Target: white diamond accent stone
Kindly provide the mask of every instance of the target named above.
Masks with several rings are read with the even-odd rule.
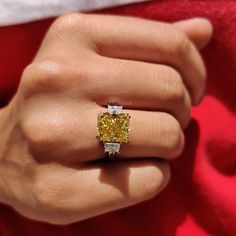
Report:
[[[118,114],[122,113],[123,106],[115,105],[108,105],[108,108],[107,109],[109,113],[114,114]]]
[[[120,147],[120,143],[104,143],[104,151],[107,152],[115,153],[119,153]]]

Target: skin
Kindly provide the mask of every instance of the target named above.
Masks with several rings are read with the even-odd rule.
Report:
[[[11,206],[26,217],[56,224],[68,224],[144,201],[158,194],[168,183],[170,176],[168,161],[179,156],[184,148],[184,136],[183,131],[189,122],[191,107],[200,103],[204,95],[206,72],[199,50],[207,44],[212,34],[212,25],[206,19],[193,19],[170,24],[128,17],[76,14],[59,17],[53,24],[46,35],[38,52],[32,63],[24,70],[19,88],[11,103],[0,111],[0,201]],[[123,144],[119,161],[109,162],[104,159],[103,145],[96,140],[96,128],[97,114],[103,110],[109,101],[124,105],[125,109],[131,116],[131,130],[129,143]]]

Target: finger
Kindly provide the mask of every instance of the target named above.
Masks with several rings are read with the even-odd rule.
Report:
[[[43,217],[36,220],[42,220],[57,224],[67,224],[75,222],[118,209],[126,207],[151,198],[158,194],[168,183],[170,176],[169,166],[166,162],[149,160],[136,161],[132,161],[120,162],[119,161],[78,168],[67,168],[62,166],[54,167],[48,166],[40,169],[37,177],[40,181],[33,187],[37,193],[35,202],[39,205],[37,216]],[[31,218],[33,217],[31,213]]]
[[[213,28],[211,23],[208,19],[202,18],[195,18],[188,20],[184,20],[176,22],[173,25],[175,26],[186,34],[195,45],[200,49],[204,48],[207,45],[211,38],[213,33]]]
[[[184,146],[184,135],[182,130],[177,120],[172,116],[167,113],[157,112],[149,112],[128,110],[126,111],[131,115],[130,128],[129,142],[122,145],[120,152],[120,158],[149,157],[158,157],[170,160],[179,156],[183,150]]]
[[[85,60],[89,61],[95,52],[101,55],[116,58],[144,61],[166,64],[178,69],[188,89],[189,89],[193,104],[198,104],[204,95],[206,74],[204,64],[198,51],[185,34],[174,26],[170,24],[129,17],[110,16],[86,14],[70,14],[61,17],[54,23],[45,38],[35,60],[42,60],[50,58],[57,58],[64,61],[63,58],[70,58],[70,62],[78,61],[79,55]]]
[[[78,109],[75,106],[79,103],[71,104],[67,107],[54,107],[48,106],[48,110],[44,107],[42,116],[39,108],[35,121],[40,127],[40,131],[28,124],[27,130],[23,131],[31,138],[31,151],[39,163],[52,162],[75,164],[104,158],[104,150],[103,143],[96,140],[97,121],[97,117],[100,112],[107,110],[99,106],[94,107],[93,103],[90,107],[86,107]],[[178,157],[182,152],[184,145],[184,135],[179,123],[174,117],[167,113],[161,112],[142,111],[132,110],[124,110],[131,115],[129,142],[122,144],[120,152],[120,158],[126,158],[160,157],[166,159],[172,159]],[[45,120],[45,113],[51,119]]]
[[[175,70],[169,66],[126,60],[106,58],[102,57],[96,63],[96,68],[91,69],[94,73],[95,81],[88,88],[88,95],[90,99],[100,104],[107,104],[108,101],[118,104],[122,104],[126,108],[142,110],[163,111],[171,113],[180,123],[183,128],[187,127],[190,117],[191,102],[189,94],[182,81],[181,75]]]
[[[90,40],[96,45],[96,49],[98,53],[105,56],[126,59],[138,60],[171,65],[173,67],[178,69],[183,76],[184,81],[189,89],[194,104],[197,104],[202,98],[205,88],[206,71],[205,70],[204,64],[198,51],[188,38],[176,27],[163,23],[128,17],[89,15],[85,19],[89,26]],[[115,30],[110,30],[115,27]]]

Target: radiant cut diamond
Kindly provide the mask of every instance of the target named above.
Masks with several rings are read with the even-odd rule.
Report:
[[[129,126],[130,122],[130,118],[129,114],[125,113],[116,114],[114,113],[105,112],[98,115],[97,128],[97,136],[98,140],[105,142],[112,143],[117,143],[126,142],[128,141],[129,131],[130,131]]]
[[[119,153],[120,147],[120,143],[104,143],[104,152]]]

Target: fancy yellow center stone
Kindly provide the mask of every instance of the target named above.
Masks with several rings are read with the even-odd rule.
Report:
[[[98,140],[105,142],[117,142],[119,143],[128,141],[129,131],[130,116],[126,113],[114,114],[107,112],[103,113],[98,114],[97,130],[97,136]]]

